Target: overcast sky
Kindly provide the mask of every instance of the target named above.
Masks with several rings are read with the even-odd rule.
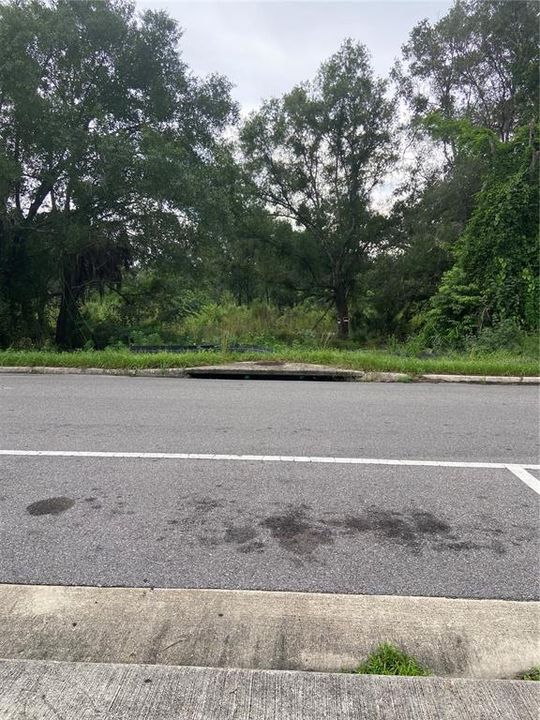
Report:
[[[424,17],[436,20],[446,13],[452,3],[448,0],[376,0],[324,1],[305,0],[295,1],[271,0],[137,0],[138,8],[163,8],[179,22],[184,31],[181,47],[184,58],[196,74],[203,75],[217,71],[225,75],[235,84],[234,95],[245,112],[255,108],[262,99],[286,93],[295,83],[312,78],[321,62],[335,52],[344,38],[351,37],[367,45],[371,53],[375,70],[379,75],[387,73],[413,26]]]

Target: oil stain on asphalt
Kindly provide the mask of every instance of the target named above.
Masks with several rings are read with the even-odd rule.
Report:
[[[343,518],[339,518],[328,521],[329,524],[349,535],[369,532],[381,539],[394,540],[414,548],[420,541],[444,538],[454,538],[451,533],[451,528],[449,524],[426,511],[414,511],[406,513],[375,508],[371,508],[368,512],[358,515],[347,515]]]
[[[281,547],[290,552],[300,555],[309,555],[321,545],[331,544],[333,540],[331,529],[312,522],[308,517],[306,505],[291,508],[283,513],[270,516],[260,522],[260,526],[269,530],[273,538],[278,542]]]
[[[224,543],[235,545],[238,551],[245,553],[260,552],[275,543],[292,555],[306,560],[315,559],[316,552],[320,547],[332,545],[341,538],[370,535],[379,541],[398,544],[415,555],[428,548],[436,551],[457,552],[485,549],[495,554],[504,554],[506,550],[499,537],[501,530],[495,527],[485,528],[484,537],[472,539],[461,537],[462,531],[468,528],[454,528],[445,520],[428,511],[413,509],[403,512],[370,506],[360,513],[326,513],[321,517],[314,516],[309,506],[304,504],[284,506],[274,514],[260,518],[239,513],[237,523],[226,521],[224,536],[211,531],[211,536],[199,537],[200,543],[218,545]]]
[[[34,516],[47,515],[58,515],[73,507],[75,501],[68,497],[60,496],[37,501],[27,506],[26,510],[29,514]]]

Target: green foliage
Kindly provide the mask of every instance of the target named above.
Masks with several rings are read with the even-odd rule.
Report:
[[[176,48],[182,34],[175,22],[163,12],[146,11],[138,16],[132,3],[125,0],[55,0],[45,3],[33,0],[0,4],[0,169],[2,173],[0,201],[0,298],[9,305],[10,327],[3,333],[9,337],[27,334],[38,342],[43,335],[45,306],[54,297],[57,303],[56,342],[65,348],[76,347],[88,340],[79,308],[91,288],[119,287],[126,268],[197,232],[197,200],[216,161],[217,139],[234,113],[227,82],[216,75],[202,82],[190,75]]]
[[[311,294],[334,304],[342,338],[347,337],[349,329],[349,306],[358,275],[370,251],[377,245],[383,220],[370,208],[370,194],[393,158],[393,149],[389,139],[394,107],[385,97],[386,83],[374,77],[366,47],[347,39],[335,54],[321,66],[313,82],[301,84],[281,98],[268,101],[248,119],[241,130],[241,146],[261,200],[271,206],[277,216],[287,218],[304,230],[295,249]]]
[[[307,303],[288,308],[281,311],[277,307],[258,302],[250,306],[239,306],[229,301],[203,306],[199,312],[185,320],[181,326],[184,336],[195,342],[219,342],[224,348],[233,343],[255,343],[275,345],[280,343],[295,344],[319,345],[327,343],[335,334],[335,321],[325,310]]]
[[[458,0],[446,15],[432,25],[427,19],[419,23],[413,30],[407,43],[403,48],[404,66],[398,66],[394,72],[404,95],[418,119],[434,109],[447,119],[468,118],[476,127],[488,129],[503,141],[508,141],[518,127],[536,118],[538,109],[538,77],[537,4],[528,0]]]
[[[537,363],[537,368],[540,361],[540,336],[536,333],[525,333],[513,320],[505,321],[494,327],[486,327],[477,335],[471,335],[458,342],[454,341],[446,335],[432,335],[427,338],[425,333],[419,333],[410,336],[405,340],[401,340],[393,336],[389,338],[386,344],[386,349],[393,354],[407,357],[422,358],[437,358],[456,353],[456,348],[459,344],[462,349],[457,351],[460,356],[465,353],[468,357],[475,358],[493,357],[500,354],[529,359]]]
[[[227,132],[238,117],[227,80],[217,75],[199,81],[179,56],[182,31],[164,11],[138,11],[131,0],[5,0],[0,8],[0,347],[122,348],[131,343],[216,343],[225,349],[235,343],[314,348],[356,349],[360,343],[391,347],[412,372],[423,355],[447,354],[447,369],[502,349],[523,358],[536,358],[540,300],[538,229],[538,82],[537,10],[533,2],[512,0],[457,0],[446,15],[433,24],[423,20],[413,30],[393,75],[410,114],[403,130],[414,158],[387,213],[376,210],[374,188],[386,179],[403,140],[395,125],[395,102],[389,99],[387,80],[375,77],[366,47],[347,39],[310,80],[261,105],[236,132]],[[385,363],[378,354],[367,362],[378,368]]]
[[[382,293],[373,292],[376,323],[383,321],[385,330],[403,336],[420,332],[419,343],[432,348],[461,348],[499,341],[502,347],[516,347],[516,340],[508,336],[507,327],[517,326],[522,337],[538,328],[539,305],[537,228],[538,224],[538,147],[533,128],[538,116],[538,59],[536,7],[530,2],[491,0],[461,0],[437,23],[421,22],[413,30],[403,53],[403,64],[397,66],[393,73],[412,112],[411,127],[414,132],[424,131],[440,153],[441,167],[434,170],[419,195],[414,189],[394,208],[399,252],[376,262],[372,277],[382,283]],[[420,177],[425,170],[420,156],[417,171]]]
[[[540,681],[540,665],[533,668],[529,671],[520,675],[518,679],[530,681]]]
[[[485,352],[493,352],[503,348],[515,352],[521,351],[524,345],[524,336],[522,330],[514,318],[509,318],[491,327],[485,327],[479,332],[477,336],[468,341],[469,348],[474,351]]]
[[[492,169],[476,199],[476,206],[467,225],[454,250],[455,264],[444,276],[426,317],[426,334],[443,334],[454,344],[463,343],[468,336],[480,333],[484,327],[514,324],[527,331],[538,330],[540,299],[538,237],[538,198],[537,143],[528,127],[519,133],[514,141],[498,145],[493,158]]]
[[[188,291],[172,299],[174,310],[164,318],[160,305],[149,304],[144,315],[138,302],[137,322],[131,322],[128,331],[124,319],[129,310],[123,298],[113,294],[107,294],[102,297],[96,296],[84,305],[82,315],[94,347],[100,349],[120,343],[149,344],[179,343],[192,344],[217,344],[224,348],[234,344],[259,344],[272,346],[281,344],[313,346],[324,346],[335,338],[335,320],[327,309],[308,302],[281,309],[274,305],[257,301],[249,305],[237,305],[231,296],[224,295],[219,302],[211,302]]]
[[[414,658],[390,644],[384,642],[372,653],[368,656],[367,660],[358,666],[354,672],[357,674],[369,674],[399,676],[428,676],[432,674],[428,669],[424,667]]]

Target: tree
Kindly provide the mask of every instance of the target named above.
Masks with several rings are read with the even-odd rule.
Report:
[[[380,219],[371,207],[371,195],[375,186],[380,183],[393,156],[390,140],[392,105],[385,96],[386,84],[374,78],[366,48],[349,40],[320,69],[314,81],[300,85],[281,98],[268,101],[248,119],[241,131],[241,144],[247,164],[263,201],[280,217],[285,218],[304,231],[297,249],[298,259],[310,280],[312,291],[334,304],[341,338],[347,337],[349,332],[349,304],[363,264],[377,243]]]
[[[86,337],[79,307],[89,288],[119,285],[124,269],[168,242],[181,242],[198,224],[196,189],[213,161],[217,138],[234,114],[228,83],[218,76],[199,81],[191,76],[178,54],[179,28],[165,13],[146,11],[138,18],[132,3],[122,0],[23,0],[0,6],[0,238],[1,299],[8,304],[12,323],[21,318],[18,331],[38,340],[36,326],[43,325],[44,303],[54,295],[58,300],[56,343],[65,349],[80,346]],[[40,281],[28,288],[28,280],[36,274]]]
[[[260,200],[255,185],[236,157],[235,145],[222,144],[212,173],[205,173],[205,182],[199,191],[201,211],[200,224],[201,232],[197,252],[200,267],[193,267],[193,273],[199,284],[206,284],[213,300],[218,302],[221,293],[232,294],[239,305],[248,304],[257,299],[277,302],[280,306],[286,297],[291,298],[289,276],[291,272],[289,254],[292,239],[295,233],[289,223],[276,219]]]
[[[454,248],[454,265],[444,275],[426,316],[426,331],[428,335],[440,334],[453,343],[461,343],[466,336],[476,334],[484,328],[511,321],[527,331],[539,330],[538,308],[540,304],[540,265],[538,249],[538,159],[540,151],[537,132],[534,125],[519,129],[511,142],[502,143],[488,130],[473,133],[465,132],[461,123],[455,123],[455,132],[458,142],[463,144],[462,152],[485,153],[491,157],[491,169],[476,199],[476,206],[464,231]]]
[[[415,152],[414,163],[403,185],[404,190],[391,215],[395,238],[390,253],[378,258],[368,279],[371,292],[372,322],[379,322],[383,331],[405,334],[426,321],[426,308],[430,326],[447,341],[459,343],[467,333],[476,333],[483,323],[493,322],[500,314],[486,297],[471,272],[465,272],[458,258],[466,244],[469,253],[481,255],[480,245],[491,246],[491,253],[509,252],[501,248],[513,241],[508,229],[496,252],[493,220],[482,214],[482,220],[490,230],[487,234],[475,219],[490,187],[491,202],[497,195],[492,194],[506,176],[500,157],[518,152],[514,138],[537,117],[538,91],[537,7],[531,3],[495,0],[458,0],[444,17],[436,23],[419,22],[403,49],[403,63],[394,68],[394,77],[411,112],[408,129]],[[520,247],[520,223],[528,227],[522,204],[530,202],[529,190],[524,191],[513,212],[516,247]],[[484,279],[492,258],[489,251],[477,270]],[[530,261],[520,249],[520,262],[530,266]],[[426,140],[428,152],[422,155],[423,148],[418,139]]]
[[[490,129],[503,141],[508,141],[516,129],[536,116],[538,105],[538,4],[524,0],[458,0],[447,14],[433,25],[427,20],[420,22],[413,30],[409,40],[403,48],[404,64],[394,71],[404,96],[412,106],[416,115],[421,117],[435,109],[447,119],[467,118],[474,124]]]

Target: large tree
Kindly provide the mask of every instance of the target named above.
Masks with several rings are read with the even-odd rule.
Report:
[[[380,219],[372,208],[372,191],[382,180],[392,156],[391,138],[392,106],[386,96],[386,83],[374,77],[366,48],[349,40],[319,69],[314,81],[301,84],[281,98],[268,101],[248,119],[241,131],[241,143],[246,162],[263,200],[277,214],[305,231],[297,236],[303,240],[297,248],[297,257],[310,281],[312,292],[333,303],[336,311],[340,336],[347,337],[349,330],[349,304],[364,262],[377,242]]]
[[[446,119],[465,118],[494,132],[501,141],[508,141],[516,129],[536,116],[538,104],[538,4],[527,0],[457,0],[445,16],[433,24],[426,19],[416,25],[403,49],[403,63],[394,70],[404,96],[420,117],[433,110],[440,112]]]
[[[138,17],[133,4],[124,0],[21,0],[0,6],[0,341],[7,342],[18,332],[38,341],[44,320],[45,304],[52,295],[57,297],[56,344],[67,349],[83,344],[85,336],[79,305],[90,287],[118,284],[124,268],[168,241],[180,242],[199,222],[197,195],[205,181],[205,169],[213,164],[216,140],[233,113],[228,82],[216,76],[200,82],[191,75],[179,56],[178,45],[181,33],[175,22],[162,12],[147,11]]]
[[[508,159],[532,151],[516,140],[517,135],[528,138],[538,109],[538,78],[537,9],[533,3],[510,0],[458,0],[444,17],[434,23],[424,20],[413,29],[403,51],[403,61],[393,70],[406,108],[410,108],[407,142],[413,140],[414,156],[412,166],[403,182],[401,198],[393,208],[397,245],[389,256],[378,258],[369,283],[380,283],[381,293],[374,292],[375,315],[386,331],[406,334],[426,320],[425,309],[434,306],[429,297],[436,293],[436,309],[429,312],[429,325],[443,338],[458,342],[468,333],[476,332],[484,325],[503,319],[515,312],[516,321],[530,329],[523,305],[530,305],[530,296],[518,274],[531,271],[531,232],[526,207],[530,207],[530,176],[519,175],[523,195],[514,196],[509,206],[502,198],[517,177],[509,170]],[[504,266],[506,289],[495,298],[495,288],[504,275],[493,272],[492,262],[497,256]],[[483,258],[473,271],[486,281],[478,284],[465,257]],[[502,232],[503,206],[512,218],[513,230],[509,226]],[[459,262],[441,281],[443,274],[459,256]],[[520,301],[509,289],[512,282],[519,291]],[[486,204],[495,202],[492,213],[486,212]],[[505,292],[509,301],[502,310]]]

